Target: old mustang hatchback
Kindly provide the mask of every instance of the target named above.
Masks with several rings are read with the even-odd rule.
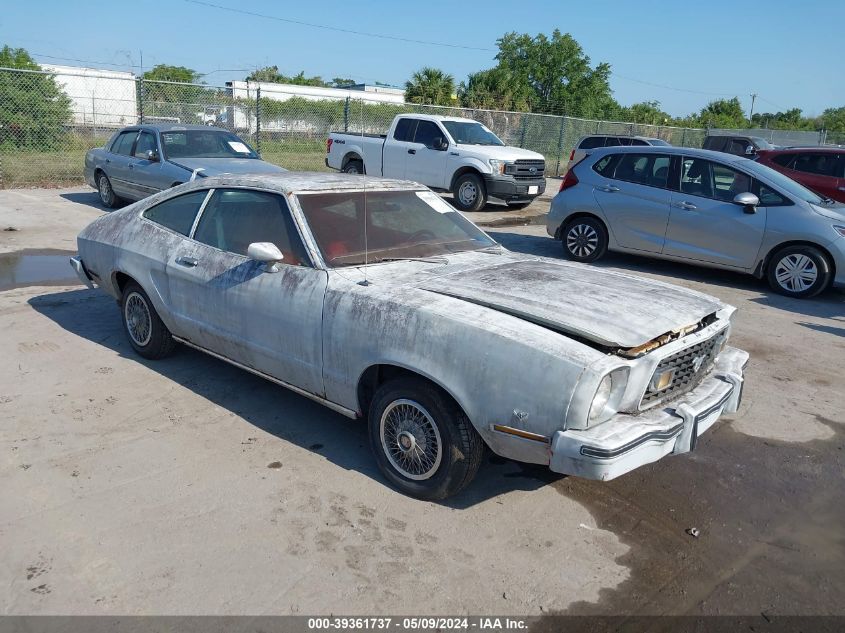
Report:
[[[271,176],[220,176],[189,182],[97,219],[78,236],[79,256],[70,260],[84,282],[99,286],[118,300],[129,342],[140,355],[154,360],[170,353],[177,342],[195,347],[314,399],[352,418],[367,418],[373,453],[384,476],[403,492],[425,499],[441,499],[464,488],[476,474],[485,445],[501,456],[549,466],[553,471],[607,480],[671,453],[687,453],[720,415],[738,410],[748,354],[727,345],[733,308],[693,291],[585,265],[510,253],[430,191],[415,183],[358,176],[290,173]]]

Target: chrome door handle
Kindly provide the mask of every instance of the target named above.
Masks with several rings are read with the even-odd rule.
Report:
[[[199,263],[197,259],[191,257],[181,256],[174,261],[178,264],[189,268],[196,267]]]
[[[408,149],[408,154],[416,154],[416,149]]]
[[[688,210],[697,210],[697,206],[695,204],[685,201],[681,202],[678,202],[673,205],[677,208]]]
[[[619,187],[617,187],[613,185],[606,185],[604,186],[600,186],[599,189],[605,192],[611,193],[620,191]]]

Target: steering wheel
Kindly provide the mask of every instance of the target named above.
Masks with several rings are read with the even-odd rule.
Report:
[[[436,235],[430,230],[423,229],[415,232],[411,236],[410,235],[406,241],[409,242],[417,243],[426,239],[436,239]]]

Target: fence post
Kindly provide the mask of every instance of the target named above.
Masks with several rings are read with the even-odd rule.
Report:
[[[344,133],[348,132],[349,111],[350,107],[350,98],[348,95],[345,100],[343,115],[344,117]],[[363,129],[362,132],[363,134]]]
[[[565,123],[566,117],[562,115],[561,122],[559,132],[558,147],[557,152],[557,162],[555,174],[556,176],[560,176],[560,167],[562,158]]]
[[[261,111],[260,100],[261,90],[259,85],[256,90],[256,149],[259,156],[261,155],[261,139],[260,135],[261,129]]]
[[[599,120],[596,121],[596,126],[595,133],[598,134],[600,129],[601,121]]]
[[[686,146],[686,134],[687,128],[682,128],[682,133],[681,146],[684,147]]]
[[[520,142],[519,147],[524,149],[525,138],[528,118],[527,120],[527,113],[523,113],[522,117],[522,121],[520,137]]]
[[[143,77],[139,77],[137,81],[138,81],[138,88],[137,86],[138,93],[139,115],[139,124],[143,124],[144,120],[144,92]]]

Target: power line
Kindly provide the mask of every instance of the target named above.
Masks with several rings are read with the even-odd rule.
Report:
[[[650,86],[680,92],[710,96],[736,96],[736,94],[732,93],[709,92],[682,88],[640,80],[621,74],[615,71],[611,71],[613,76],[615,76],[625,80]]]
[[[239,14],[309,27],[361,36],[433,46],[489,52],[497,52],[493,49],[441,42],[428,41],[376,33],[372,33],[313,23],[275,16],[215,4],[199,0],[183,0],[189,3]]]

